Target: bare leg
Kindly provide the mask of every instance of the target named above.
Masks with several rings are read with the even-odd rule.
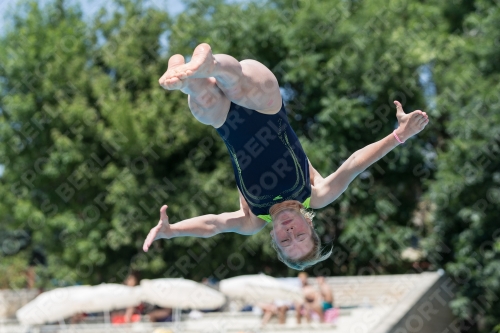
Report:
[[[270,320],[274,313],[272,311],[268,310],[267,309],[264,313],[262,320],[261,326],[264,327]]]
[[[189,95],[188,96],[188,103],[191,111],[195,118],[204,124],[211,125],[217,128],[223,125],[230,107],[230,101],[218,87],[215,82],[215,78],[202,78],[186,79],[185,87],[180,90]]]
[[[268,114],[274,114],[280,110],[282,103],[281,95],[277,79],[271,71],[262,64],[254,60],[244,60],[239,62],[234,58],[230,56],[222,54],[214,55],[217,65],[213,73],[219,87],[232,102],[241,106]]]
[[[239,105],[265,113],[277,113],[281,107],[281,96],[277,80],[273,73],[266,67],[262,64],[254,60],[244,60],[239,62],[234,58],[228,55],[221,54],[213,55],[210,46],[204,43],[197,46],[194,51],[192,59],[189,63],[173,67],[169,65],[169,69],[161,79],[165,85],[173,85],[174,89],[180,89],[177,85],[182,85],[182,81],[191,78],[204,78],[215,77],[217,85],[229,100]]]
[[[262,320],[261,327],[264,327],[270,320],[275,313],[276,315],[276,308],[274,305],[270,304],[259,304],[259,305],[262,309],[264,312],[264,314]]]
[[[322,304],[318,303],[315,303],[312,308],[319,316],[321,324],[322,323],[324,322],[324,313],[323,309]]]
[[[305,306],[306,312],[306,317],[307,323],[311,323],[312,319],[311,312],[311,310],[309,306]]]
[[[285,324],[286,322],[286,314],[288,310],[288,307],[286,306],[282,306],[278,308],[278,319],[280,324]]]
[[[161,320],[171,315],[172,313],[172,309],[168,308],[163,308],[161,309],[156,309],[152,311],[149,313],[148,314],[150,322],[156,322],[159,320]]]
[[[295,308],[297,324],[301,324],[301,317],[302,317],[301,313],[303,306],[303,304],[298,302],[295,302]]]
[[[224,94],[216,84],[216,80],[212,77],[202,78],[193,78],[179,79],[175,77],[167,79],[168,75],[178,67],[185,65],[184,57],[180,55],[174,55],[169,60],[168,69],[166,73],[160,78],[159,82],[161,86],[168,90],[180,90],[188,95],[188,103],[191,110],[196,119],[205,124],[217,127],[221,126],[224,122],[230,105],[230,101]]]

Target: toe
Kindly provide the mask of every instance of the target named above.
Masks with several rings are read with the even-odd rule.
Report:
[[[177,89],[175,87],[178,81],[179,81],[176,77],[172,77],[174,78],[171,78],[167,80],[166,79],[167,83],[166,85],[169,90],[173,90]]]
[[[161,79],[160,77],[159,83],[161,87],[165,89],[169,89],[169,79],[165,78],[167,77],[162,77]]]
[[[185,60],[183,56],[179,54],[175,54],[169,58],[168,64],[168,68],[170,69],[178,66],[181,65],[185,64]]]
[[[181,80],[177,79],[173,84],[173,88],[177,90],[181,88],[183,83],[182,82]]]
[[[171,79],[169,84],[170,90],[178,90],[182,89],[183,85],[184,85],[184,81],[178,78],[179,77],[175,77]]]
[[[192,73],[192,71],[190,70],[185,70],[187,71],[180,72],[177,77],[182,80],[188,78]]]

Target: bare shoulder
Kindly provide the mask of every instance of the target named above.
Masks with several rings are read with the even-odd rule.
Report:
[[[322,198],[319,192],[320,192],[321,188],[320,190],[319,186],[311,185],[311,191],[310,208],[313,209],[319,209],[324,207]]]
[[[241,211],[245,216],[245,222],[240,225],[240,229],[239,233],[247,235],[252,235],[260,231],[266,226],[267,222],[259,218],[252,213],[249,208],[248,204],[242,194],[239,191],[240,207]]]
[[[252,235],[256,233],[262,229],[266,224],[266,222],[258,218],[254,215],[245,213],[241,208],[239,211],[225,213],[214,215],[213,221],[213,225],[217,233],[221,233],[232,232],[244,235]]]
[[[248,219],[244,225],[242,225],[242,226],[239,233],[245,235],[252,235],[257,233],[264,228],[267,224],[267,222],[256,216],[252,213],[250,213],[250,215]]]
[[[334,201],[346,190],[348,186],[357,175],[358,173],[353,171],[352,162],[353,161],[347,160],[334,172],[312,187],[311,202],[310,200],[311,208],[319,209],[326,206]]]
[[[314,185],[319,185],[324,179],[318,171],[314,168],[309,160],[308,161],[309,165],[309,169],[310,179],[311,185],[316,186]]]

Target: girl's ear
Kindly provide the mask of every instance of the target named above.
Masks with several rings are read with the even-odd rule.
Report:
[[[274,230],[272,230],[270,231],[270,235],[274,240]]]

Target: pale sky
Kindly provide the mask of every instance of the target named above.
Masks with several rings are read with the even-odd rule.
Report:
[[[84,16],[87,19],[95,15],[102,6],[106,6],[107,8],[112,9],[113,2],[108,0],[66,0],[71,4],[79,4],[83,10]],[[172,15],[176,15],[184,10],[185,7],[181,0],[145,0],[146,5],[148,6],[166,10]],[[0,35],[3,35],[3,31],[6,24],[6,14],[12,12],[19,0],[0,0]],[[53,0],[38,0],[41,5],[51,2]]]

